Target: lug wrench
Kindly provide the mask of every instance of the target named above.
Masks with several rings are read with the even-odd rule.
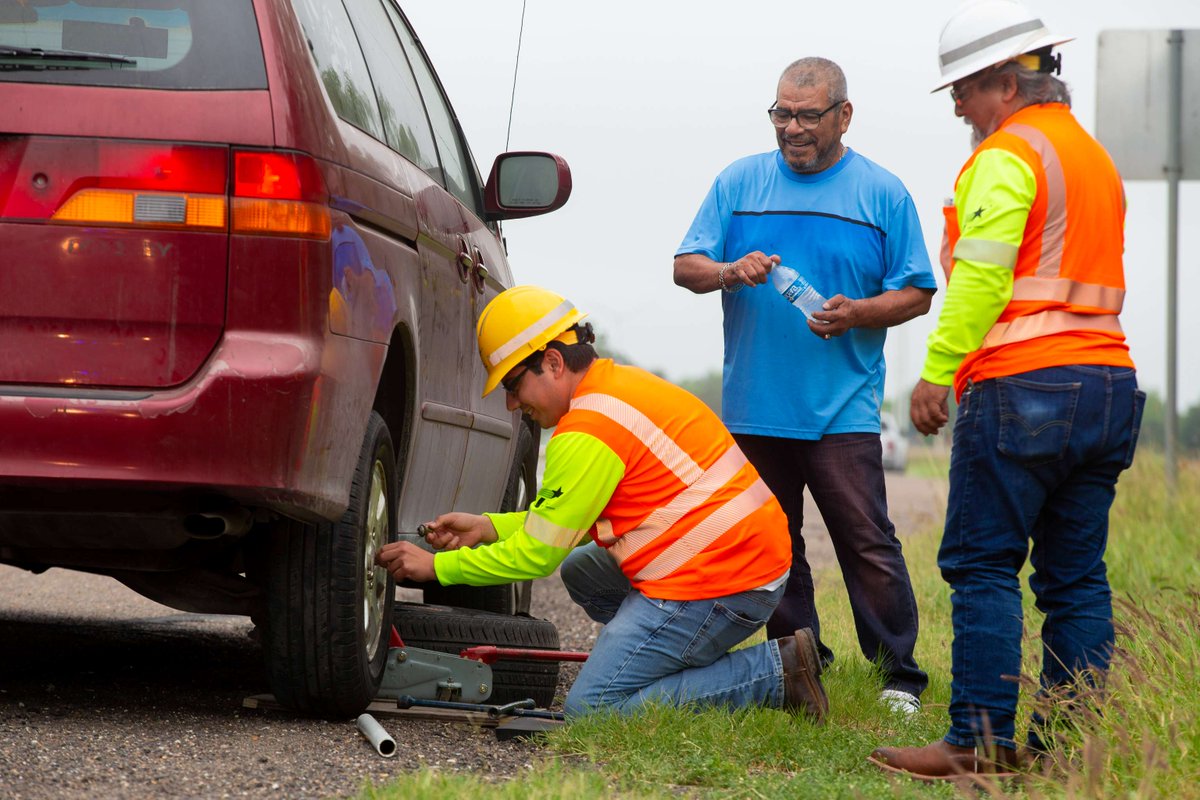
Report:
[[[421,699],[406,695],[397,697],[397,707],[403,709],[414,707],[424,707],[485,713],[493,720],[506,716],[527,717],[563,721],[564,717],[563,713],[535,709],[533,699],[520,700],[501,706]]]

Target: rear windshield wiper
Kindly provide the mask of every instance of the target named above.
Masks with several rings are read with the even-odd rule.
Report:
[[[0,44],[0,70],[61,70],[84,69],[114,69],[135,68],[138,62],[133,59],[94,53],[29,48]]]

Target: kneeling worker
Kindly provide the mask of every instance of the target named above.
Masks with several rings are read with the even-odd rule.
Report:
[[[375,559],[398,579],[484,586],[544,577],[559,567],[568,592],[603,629],[565,702],[568,716],[599,708],[628,711],[647,701],[729,707],[760,705],[804,712],[821,721],[828,707],[812,630],[735,651],[728,651],[764,625],[782,596],[790,565],[791,542],[782,508],[716,416],[693,395],[645,371],[595,356],[591,324],[578,324],[584,315],[559,295],[537,287],[519,286],[501,293],[484,310],[476,326],[480,355],[489,372],[484,394],[502,385],[509,410],[521,409],[544,428],[556,428],[547,448],[543,486],[528,512],[490,514],[446,513],[431,523],[427,539],[437,554],[405,541],[384,546]]]

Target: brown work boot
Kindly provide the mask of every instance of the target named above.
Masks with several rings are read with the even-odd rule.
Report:
[[[886,770],[900,773],[922,780],[955,780],[977,775],[985,775],[993,777],[1010,777],[1016,774],[1015,770],[1018,764],[1017,754],[1013,749],[995,746],[992,756],[982,748],[955,746],[941,740],[922,747],[882,747],[875,750],[868,760]]]
[[[805,628],[796,631],[793,637],[787,637],[777,640],[783,668],[784,696],[784,709],[805,712],[819,722],[823,722],[829,706],[828,699],[819,677],[822,670],[814,634],[811,629]]]

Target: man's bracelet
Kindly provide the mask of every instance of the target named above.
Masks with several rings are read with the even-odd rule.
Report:
[[[725,274],[726,270],[733,266],[734,262],[730,262],[722,265],[717,275],[717,279],[720,289],[726,293],[735,293],[743,288],[744,284],[739,282],[731,286],[726,283],[725,278]]]

